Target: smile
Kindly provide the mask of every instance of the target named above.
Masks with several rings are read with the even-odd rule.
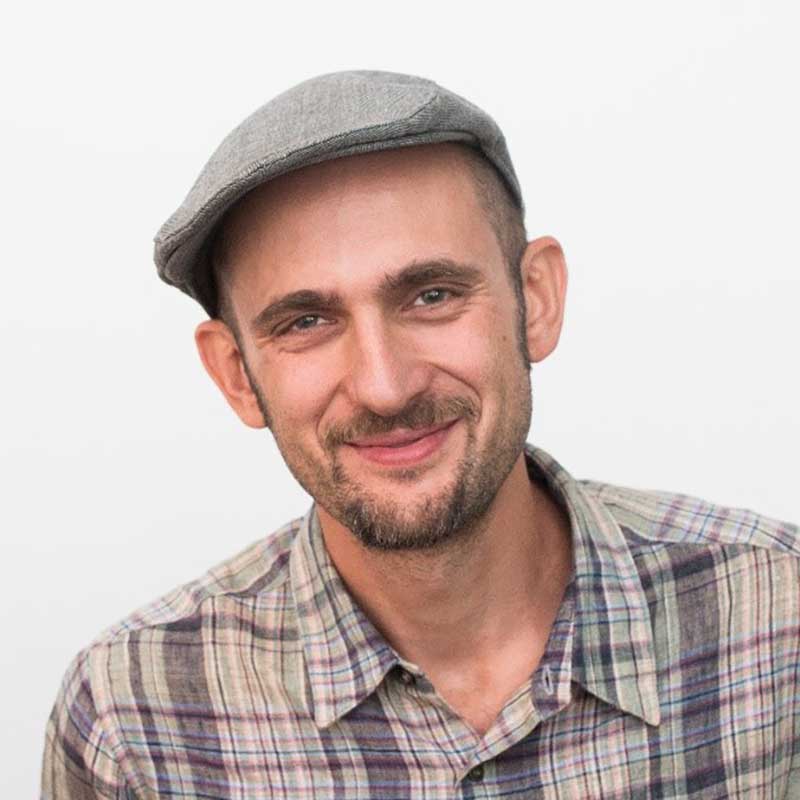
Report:
[[[369,461],[386,466],[403,467],[414,466],[430,456],[443,444],[457,420],[454,420],[443,425],[422,429],[399,429],[389,433],[348,442],[347,446]]]

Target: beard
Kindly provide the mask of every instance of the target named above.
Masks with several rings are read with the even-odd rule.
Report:
[[[364,408],[345,423],[332,425],[323,435],[322,444],[328,459],[313,457],[273,418],[272,431],[281,454],[295,478],[312,498],[344,526],[368,549],[384,551],[417,551],[441,548],[476,531],[523,449],[531,420],[531,392],[529,371],[521,370],[503,395],[507,402],[484,446],[479,448],[476,431],[480,413],[474,400],[461,396],[439,397],[428,394],[418,396],[397,415],[382,416]],[[446,485],[435,492],[399,502],[386,495],[370,491],[348,472],[338,456],[341,448],[354,439],[387,433],[397,428],[420,429],[448,423],[454,420],[466,426],[466,447]],[[396,468],[386,479],[412,488],[427,467]],[[256,383],[250,380],[266,420],[266,403]]]
[[[363,413],[344,430],[333,429],[325,438],[337,443],[364,436],[386,433],[400,427],[414,429],[436,426],[456,419],[463,420],[467,426],[467,447],[446,487],[435,494],[426,494],[418,498],[412,506],[367,492],[346,471],[337,455],[336,444],[331,449],[331,474],[336,491],[329,505],[322,501],[323,506],[355,535],[362,544],[371,549],[388,551],[433,549],[466,532],[474,521],[486,512],[496,492],[488,482],[475,482],[475,436],[473,426],[479,415],[472,402],[460,397],[438,399],[428,396],[418,398],[398,415],[390,418],[380,417],[370,412]],[[392,474],[394,481],[412,487],[422,473],[423,468],[396,469]]]

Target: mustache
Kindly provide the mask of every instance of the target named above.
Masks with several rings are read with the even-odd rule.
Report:
[[[383,416],[364,408],[346,423],[332,425],[323,436],[323,445],[328,449],[332,449],[354,439],[374,435],[386,434],[397,428],[420,429],[446,423],[462,417],[475,421],[479,418],[477,404],[470,399],[458,396],[442,398],[431,397],[426,395],[415,399],[401,411],[391,416]]]

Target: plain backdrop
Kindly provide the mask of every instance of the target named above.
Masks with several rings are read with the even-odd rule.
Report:
[[[193,327],[205,317],[198,305],[157,279],[151,259],[153,233],[181,200],[211,151],[233,126],[271,96],[314,74],[348,68],[386,69],[426,75],[486,108],[503,127],[525,192],[530,236],[553,233],[564,246],[571,272],[565,330],[555,355],[533,370],[534,418],[530,440],[552,452],[575,476],[687,493],[798,522],[800,259],[798,255],[800,16],[794,2],[546,2],[474,4],[465,2],[356,3],[26,3],[5,12],[0,36],[2,215],[2,499],[0,518],[3,545],[0,754],[0,797],[35,796],[46,720],[68,660],[104,627],[305,511],[309,501],[289,476],[268,433],[243,428],[203,371],[194,349]]]

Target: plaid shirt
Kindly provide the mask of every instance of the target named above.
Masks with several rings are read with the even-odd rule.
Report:
[[[543,451],[529,447],[526,456],[531,477],[545,482],[569,512],[574,540],[574,573],[539,667],[507,702],[491,728],[481,738],[450,709],[417,666],[401,659],[354,603],[328,557],[314,511],[113,628],[81,653],[69,669],[48,725],[43,772],[44,798],[445,798],[468,797],[582,798],[800,798],[800,541],[797,528],[738,510],[722,508],[685,496],[639,491],[573,479]]]

